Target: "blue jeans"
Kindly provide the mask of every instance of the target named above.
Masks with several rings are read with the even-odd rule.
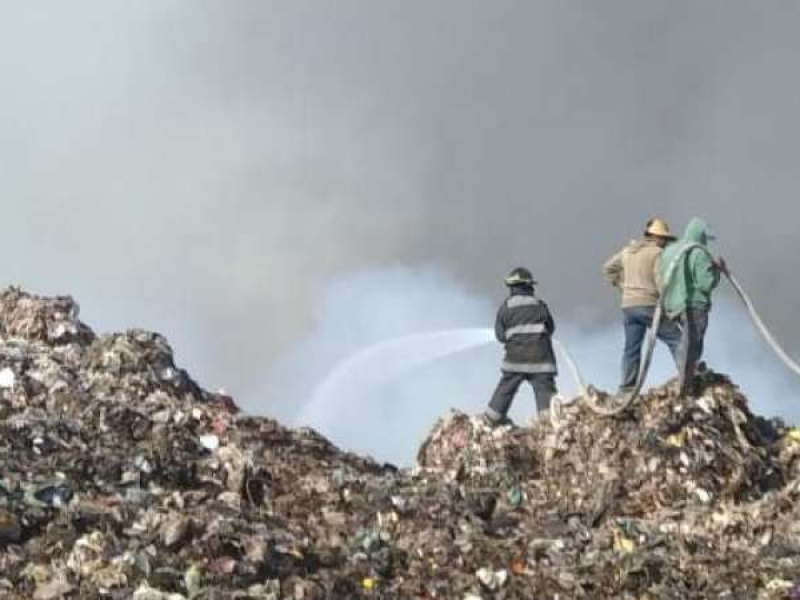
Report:
[[[639,374],[642,349],[647,332],[651,326],[655,311],[653,306],[623,308],[623,318],[625,337],[625,344],[623,358],[621,390],[629,390],[634,388]],[[675,361],[679,366],[678,354],[681,338],[681,330],[677,322],[663,317],[656,337],[667,345]]]

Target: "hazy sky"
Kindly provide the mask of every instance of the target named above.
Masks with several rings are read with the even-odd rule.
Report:
[[[599,276],[601,263],[656,213],[680,227],[695,213],[709,220],[720,237],[718,245],[790,350],[800,351],[797,271],[800,205],[800,3],[788,1],[435,0],[26,1],[0,1],[0,177],[2,278],[42,293],[69,292],[82,302],[88,322],[102,330],[138,325],[165,332],[200,381],[246,395],[258,388],[266,373],[312,327],[321,289],[358,268],[437,265],[477,293],[500,298],[500,281],[510,267],[528,264],[560,317],[601,322],[617,319],[615,300]]]

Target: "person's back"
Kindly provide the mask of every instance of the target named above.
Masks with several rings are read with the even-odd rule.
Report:
[[[659,299],[659,293],[656,275],[657,271],[657,262],[663,250],[662,245],[656,238],[645,238],[640,240],[633,240],[616,255],[609,260],[604,267],[604,271],[608,280],[622,291],[622,308],[626,308],[642,306],[655,306]]]
[[[669,283],[666,279],[674,262],[687,246],[694,244],[708,246],[709,226],[702,220],[694,217],[687,226],[684,236],[677,242],[666,249],[659,260],[658,266],[659,278],[666,287],[664,295],[664,308],[668,316],[674,318],[690,308],[695,308],[708,311],[711,307],[711,296],[719,281],[719,271],[707,253],[699,249],[692,250],[674,265],[674,272]]]
[[[556,373],[556,367],[551,338],[556,328],[548,307],[545,302],[535,296],[532,288],[521,286],[511,290],[509,296],[499,309],[495,327],[497,340],[505,345],[506,354],[503,366],[504,370],[522,373]]]
[[[557,368],[551,337],[555,329],[555,324],[548,306],[534,294],[535,282],[527,268],[517,268],[505,279],[510,294],[498,310],[495,325],[496,339],[505,345],[505,356],[501,367],[502,375],[486,412],[486,417],[493,425],[507,422],[507,414],[520,385],[526,381],[533,385],[538,410],[542,412],[549,409],[551,400],[556,393],[555,377]]]

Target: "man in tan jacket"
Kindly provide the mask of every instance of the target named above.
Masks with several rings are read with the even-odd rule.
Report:
[[[652,324],[656,307],[659,301],[659,290],[657,268],[658,260],[665,246],[675,240],[664,220],[655,218],[648,221],[643,239],[632,241],[604,264],[604,275],[610,283],[621,290],[625,343],[620,391],[624,393],[634,388],[639,374],[641,353],[646,334]],[[675,359],[681,336],[678,323],[664,318],[658,332],[658,338],[667,345]]]

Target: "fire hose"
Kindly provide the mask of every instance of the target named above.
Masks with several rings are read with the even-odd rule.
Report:
[[[593,412],[601,416],[611,417],[624,411],[639,397],[651,365],[659,329],[664,316],[663,298],[673,281],[679,264],[691,251],[698,250],[705,253],[712,261],[716,260],[705,245],[694,243],[685,246],[670,263],[661,287],[660,300],[656,307],[652,323],[647,333],[646,342],[641,358],[641,366],[634,389],[625,394],[621,402],[608,406],[601,405],[596,388],[585,383],[577,363],[563,342],[553,340],[556,347],[565,359],[579,392],[569,403],[583,399]],[[763,321],[750,297],[736,278],[726,267],[722,271],[743,303],[758,332],[781,361],[796,375],[800,378],[800,365],[792,359],[777,341]],[[562,397],[555,397],[551,403],[550,418],[555,429],[560,425],[563,405],[568,403]]]

